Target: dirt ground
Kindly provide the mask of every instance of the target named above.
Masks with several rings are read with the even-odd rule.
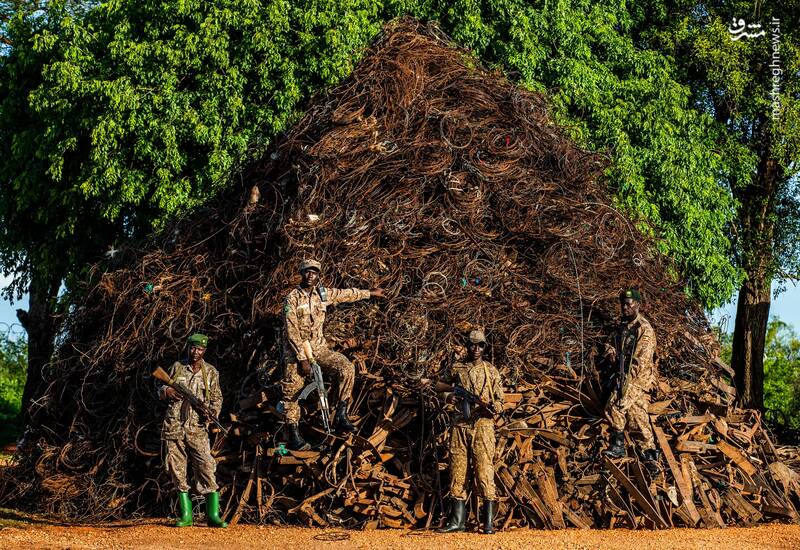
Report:
[[[541,550],[564,549],[639,550],[662,549],[746,550],[757,549],[800,549],[800,525],[769,525],[752,528],[737,528],[706,530],[675,529],[662,531],[581,531],[577,530],[549,531],[517,530],[489,536],[473,533],[443,535],[424,531],[383,530],[362,532],[327,529],[241,525],[222,530],[199,527],[176,529],[160,522],[110,524],[92,527],[64,526],[18,521],[6,514],[0,528],[0,549],[160,549],[164,548],[241,549],[259,548],[323,550],[329,548],[404,549],[410,548],[429,549],[456,548]]]

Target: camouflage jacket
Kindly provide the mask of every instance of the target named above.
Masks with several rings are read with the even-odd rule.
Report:
[[[623,388],[633,385],[646,392],[650,391],[656,382],[656,374],[655,353],[657,343],[655,333],[651,325],[640,313],[634,320],[629,323],[622,321],[611,335],[610,342],[606,344],[606,351],[615,350],[617,355],[617,362],[622,354],[625,358],[625,379],[623,383]],[[615,361],[614,370],[616,371],[618,365]]]
[[[174,363],[167,371],[173,381],[182,383],[197,397],[202,401],[206,402],[218,417],[222,404],[222,395],[219,383],[219,375],[217,370],[209,363],[202,361],[201,369],[195,374],[188,363],[179,361]],[[206,434],[206,426],[204,421],[187,400],[175,401],[170,400],[162,427],[162,439],[177,439],[187,435]],[[163,384],[159,389],[159,396],[164,400],[167,386]]]
[[[321,291],[319,286],[309,293],[298,286],[290,292],[285,300],[283,312],[284,320],[284,352],[289,362],[308,359],[303,351],[302,345],[305,340],[309,341],[313,350],[327,346],[323,333],[323,326],[325,319],[327,307],[341,303],[352,302],[370,298],[370,290],[348,289],[325,289]],[[325,298],[324,302],[321,293]]]
[[[489,362],[482,359],[476,362],[455,362],[451,368],[448,383],[461,386],[468,391],[475,394],[485,402],[493,404],[496,411],[501,411],[504,403],[504,396],[501,378],[498,370]],[[480,416],[477,412],[476,407],[472,407],[471,418],[465,419],[463,409],[459,402],[458,412],[453,418],[453,424],[476,421]]]

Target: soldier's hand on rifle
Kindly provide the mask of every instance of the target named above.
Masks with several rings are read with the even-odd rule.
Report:
[[[309,376],[311,373],[311,365],[309,360],[299,360],[299,365],[300,373],[304,376]]]
[[[455,394],[456,393],[451,393],[447,396],[446,401],[447,403],[453,405],[457,404],[458,399]]]
[[[613,362],[616,361],[617,356],[616,349],[612,346],[606,344],[605,349],[604,356],[609,362]]]
[[[374,288],[370,290],[370,296],[374,298],[382,298],[384,297],[384,293],[383,289],[378,287],[379,288]]]
[[[180,401],[184,398],[180,395],[181,394],[171,387],[166,387],[164,392],[165,396],[169,398],[174,401]]]

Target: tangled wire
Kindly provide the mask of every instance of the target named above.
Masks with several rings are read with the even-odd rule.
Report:
[[[687,298],[671,264],[654,252],[654,244],[614,207],[599,180],[608,158],[581,150],[550,120],[545,99],[481,67],[469,53],[453,45],[435,28],[404,19],[384,31],[349,78],[309,108],[305,116],[268,155],[248,168],[221,196],[170,225],[146,243],[130,244],[114,258],[95,265],[60,337],[60,347],[32,406],[30,425],[15,468],[7,469],[0,492],[5,499],[77,521],[165,513],[171,492],[159,463],[160,407],[149,372],[179,357],[188,334],[198,330],[210,335],[209,361],[219,368],[225,396],[223,418],[254,392],[269,391],[281,376],[280,317],[283,298],[298,281],[299,261],[310,256],[322,261],[324,285],[332,287],[384,287],[388,299],[340,307],[329,314],[326,330],[331,346],[346,353],[359,367],[355,404],[362,430],[372,421],[369,402],[377,383],[408,396],[420,376],[436,376],[459,352],[465,330],[484,328],[489,338],[488,356],[503,374],[508,391],[537,393],[538,405],[517,412],[522,419],[550,403],[539,389],[544,379],[580,393],[597,378],[595,352],[616,317],[618,290],[636,286],[645,298],[643,310],[657,332],[660,375],[667,387],[680,387],[679,408],[693,413],[688,396],[725,405],[727,397],[705,381],[719,377],[715,342],[701,309]],[[428,397],[410,430],[395,445],[419,473],[421,461],[441,460],[443,425]],[[247,434],[278,434],[281,422],[273,415],[261,413],[215,450],[240,456],[256,446]],[[597,413],[572,407],[558,414],[566,430],[577,434],[583,424],[597,421]],[[219,467],[230,496],[243,481],[236,468]],[[272,503],[279,510],[281,494]]]

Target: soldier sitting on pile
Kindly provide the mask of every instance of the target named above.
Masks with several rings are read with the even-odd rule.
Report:
[[[304,380],[311,372],[310,357],[306,356],[303,346],[304,342],[309,341],[314,358],[322,369],[334,372],[338,378],[338,396],[339,400],[334,419],[333,428],[340,432],[354,432],[355,428],[348,418],[348,410],[355,379],[355,366],[342,354],[329,349],[323,333],[323,327],[328,306],[383,296],[383,290],[379,288],[370,290],[325,288],[319,284],[321,265],[317,260],[304,260],[300,266],[301,284],[289,293],[284,304],[284,373],[281,385],[287,429],[289,434],[287,445],[291,450],[307,450],[310,446],[302,438],[299,431],[300,411],[298,397],[305,384]]]
[[[470,454],[478,483],[479,493],[484,502],[483,517],[485,534],[494,534],[493,521],[496,511],[497,498],[494,479],[495,425],[492,413],[476,405],[467,406],[466,400],[462,398],[457,414],[453,417],[450,435],[450,487],[451,509],[447,522],[440,532],[465,531],[467,487],[467,474]],[[502,410],[504,396],[499,372],[491,363],[482,359],[486,341],[483,331],[471,331],[467,341],[467,362],[453,364],[449,382],[465,389],[498,412]],[[454,392],[447,397],[448,403],[455,404],[459,401]]]
[[[658,458],[648,412],[649,394],[656,381],[656,368],[655,361],[656,337],[651,324],[640,314],[641,296],[637,289],[628,289],[620,293],[621,320],[611,337],[613,342],[605,345],[605,357],[613,368],[616,379],[616,387],[607,406],[606,413],[612,427],[611,446],[604,452],[608,457],[619,458],[626,456],[624,444],[624,431],[629,424],[641,432],[642,440],[641,445],[647,469],[655,476],[659,471]]]
[[[193,525],[192,508],[187,479],[187,461],[191,459],[198,493],[205,495],[207,524],[212,527],[226,527],[227,523],[219,518],[219,493],[215,477],[216,463],[211,453],[207,428],[208,419],[204,417],[172,387],[164,385],[159,388],[159,398],[170,400],[162,426],[162,440],[166,446],[166,467],[178,492],[180,512],[180,517],[175,524],[176,528]],[[182,384],[201,401],[207,404],[217,417],[222,407],[222,397],[217,370],[203,359],[208,343],[208,336],[195,333],[188,338],[188,355],[186,360],[175,362],[167,372],[173,382]]]

